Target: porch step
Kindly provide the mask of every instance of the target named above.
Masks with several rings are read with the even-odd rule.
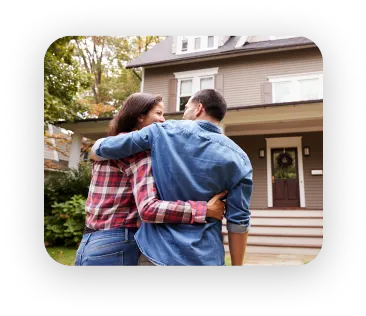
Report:
[[[321,248],[322,244],[322,237],[292,237],[288,236],[284,237],[274,236],[254,236],[249,234],[247,243],[248,245],[259,246],[263,245],[264,246],[292,247],[315,248]],[[224,233],[224,243],[228,243],[228,235]]]
[[[283,227],[279,226],[275,227],[269,226],[252,226],[250,229],[250,236],[277,236],[300,237],[323,237],[323,228],[321,227],[310,228],[304,227]]]
[[[246,249],[246,253],[265,254],[288,254],[309,255],[317,255],[321,249],[322,248],[308,248],[290,247],[286,247],[264,246],[257,246],[247,245]],[[224,246],[225,252],[229,253],[229,248],[228,244],[224,244]]]
[[[321,210],[255,210],[251,211],[251,218],[262,217],[289,217],[294,218],[292,217],[315,218],[322,218],[323,216],[323,211]]]
[[[323,218],[305,218],[301,217],[293,218],[282,218],[252,217],[251,220],[251,226],[254,227],[264,227],[262,226],[269,227],[298,227],[323,228]],[[223,231],[227,231],[225,223],[223,226]]]

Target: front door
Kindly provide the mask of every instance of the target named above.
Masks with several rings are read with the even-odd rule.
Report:
[[[281,149],[272,149],[271,155],[272,163],[272,175],[273,197],[273,207],[300,207],[299,184],[298,170],[297,153],[297,148],[283,148]]]

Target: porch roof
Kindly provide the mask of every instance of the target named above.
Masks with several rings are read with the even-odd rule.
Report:
[[[229,136],[238,135],[263,134],[276,132],[276,129],[291,129],[291,131],[301,131],[322,130],[323,108],[323,99],[317,100],[304,101],[281,103],[261,104],[228,108],[227,114],[221,124],[225,127],[225,134]],[[92,139],[97,139],[106,136],[108,125],[111,118],[98,118],[92,119],[79,120],[74,122],[58,122],[55,125],[80,134],[85,137]],[[166,113],[165,115],[166,119],[182,120],[183,111],[180,112]]]

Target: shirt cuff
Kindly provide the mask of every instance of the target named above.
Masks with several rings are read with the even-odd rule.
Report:
[[[96,141],[92,147],[92,152],[96,157],[98,161],[103,160],[108,160],[108,159],[103,157],[99,155],[99,149],[101,142],[106,138],[101,138]]]
[[[250,226],[245,226],[236,224],[229,222],[227,222],[227,228],[228,232],[239,233],[243,234],[249,232]]]
[[[192,222],[197,223],[208,223],[206,222],[207,206],[207,202],[201,201],[188,201],[190,204],[192,208]]]

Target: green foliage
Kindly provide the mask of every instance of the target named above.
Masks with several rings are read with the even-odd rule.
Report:
[[[91,166],[89,162],[83,162],[79,164],[78,169],[71,169],[65,172],[58,172],[51,175],[47,179],[44,184],[44,195],[45,203],[44,207],[45,211],[45,216],[49,214],[52,210],[51,206],[56,202],[64,202],[69,200],[73,196],[79,194],[86,198],[88,194],[91,177]]]
[[[45,241],[48,244],[77,244],[80,240],[85,222],[85,202],[88,194],[91,177],[91,168],[90,163],[80,163],[78,169],[72,169],[68,171],[56,173],[52,175],[45,181],[44,192],[45,205],[44,206],[44,217],[45,223],[44,227]]]
[[[55,202],[52,206],[51,214],[45,217],[44,230],[45,228],[45,241],[50,244],[57,244],[61,243],[66,246],[78,244],[81,240],[85,223],[85,203],[86,199],[81,195],[74,195],[70,200],[62,203]]]
[[[86,88],[89,83],[89,79],[87,75],[81,71],[79,64],[74,57],[74,45],[70,42],[80,37],[72,36],[67,36],[59,39],[52,43],[47,50],[44,59],[44,124],[54,123],[60,119],[70,120],[74,120],[79,112],[85,111],[86,107],[81,103],[76,102],[76,95],[80,89]]]

